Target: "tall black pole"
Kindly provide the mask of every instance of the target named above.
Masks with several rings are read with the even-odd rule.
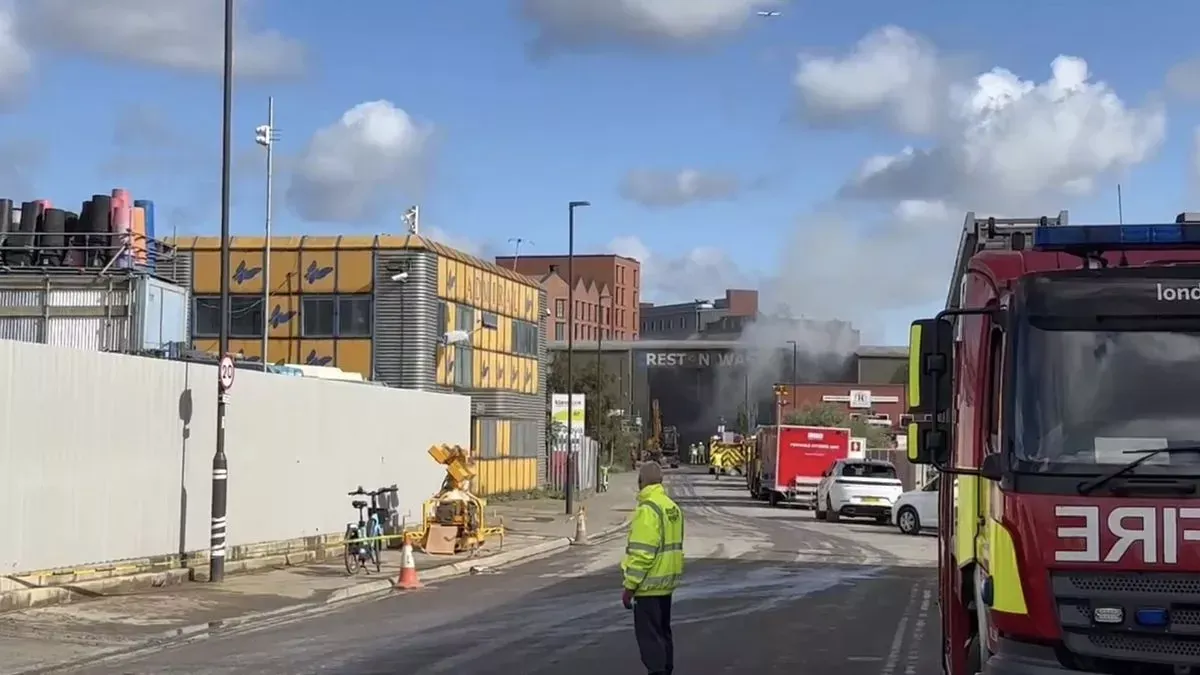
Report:
[[[798,343],[794,340],[789,341],[792,347],[791,389],[791,402],[793,406],[796,405],[796,401],[798,377]]]
[[[600,315],[598,318],[596,352],[596,380],[595,395],[596,401],[594,405],[596,417],[595,426],[598,444],[594,466],[596,480],[599,481],[601,462],[600,455],[603,448],[602,421],[602,410],[600,393],[603,385],[601,376],[602,372],[601,353],[604,325],[604,309],[606,296],[600,296],[598,300],[598,311]]]
[[[573,405],[574,399],[573,362],[575,320],[575,306],[574,297],[575,281],[573,273],[574,253],[574,214],[576,208],[590,206],[586,201],[571,201],[568,206],[568,268],[567,272],[569,288],[568,293],[567,383],[567,451],[564,472],[564,485],[566,509],[566,515],[574,515],[574,484],[576,455],[572,433]]]
[[[219,349],[221,358],[229,352],[230,305],[230,208],[232,107],[233,87],[233,52],[234,0],[225,0],[223,98],[223,126],[220,227],[221,233],[220,274],[220,312]],[[223,582],[225,572],[228,465],[225,450],[225,426],[227,394],[218,387],[216,446],[213,458],[209,582]]]

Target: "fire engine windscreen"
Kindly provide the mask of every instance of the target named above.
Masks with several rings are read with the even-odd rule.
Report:
[[[1163,282],[1170,288],[1196,286],[1196,281],[1111,277],[1111,270],[1093,276],[1048,284],[1036,279],[1025,291],[1016,323],[1013,381],[1013,446],[1019,469],[1048,472],[1106,471],[1097,465],[1123,465],[1138,456],[1127,451],[1200,444],[1200,293],[1190,307],[1174,299],[1164,303],[1158,299]],[[1190,454],[1159,455],[1146,462],[1137,472],[1200,475],[1200,456]]]

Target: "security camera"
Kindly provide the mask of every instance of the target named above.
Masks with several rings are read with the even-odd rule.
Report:
[[[390,277],[391,281],[398,282],[406,282],[409,276],[407,271],[403,271],[398,273],[394,274]]]
[[[551,316],[551,310],[548,308],[544,310],[544,315],[548,317]]]

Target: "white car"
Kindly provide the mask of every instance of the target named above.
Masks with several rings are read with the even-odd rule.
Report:
[[[940,482],[940,476],[935,476],[921,489],[904,493],[896,501],[892,510],[892,521],[903,534],[917,535],[924,529],[937,529],[939,524],[938,509],[938,493]]]
[[[817,488],[816,503],[816,517],[820,520],[838,521],[840,517],[869,517],[885,524],[891,520],[892,506],[904,490],[892,463],[883,460],[861,459],[843,459],[838,461],[824,473]]]

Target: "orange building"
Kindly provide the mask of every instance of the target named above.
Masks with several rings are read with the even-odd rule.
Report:
[[[262,359],[264,330],[267,337],[267,358],[271,363],[333,366],[395,387],[463,393],[473,398],[474,450],[478,465],[477,491],[487,495],[538,488],[545,476],[545,379],[546,301],[537,281],[420,236],[316,236],[272,238],[268,260],[264,238],[234,237],[231,242],[230,277],[230,351],[252,360]],[[177,256],[160,266],[159,273],[192,290],[193,302],[189,325],[194,348],[216,353],[220,326],[220,240],[215,237],[184,237],[176,241]],[[264,284],[270,289],[269,303],[263,304]]]

